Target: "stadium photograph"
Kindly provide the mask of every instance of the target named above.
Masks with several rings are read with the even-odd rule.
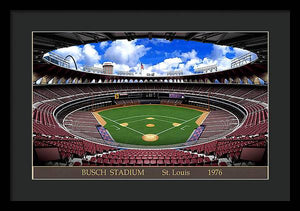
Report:
[[[264,31],[136,31],[32,31],[32,157],[33,179],[251,179],[266,180],[269,176],[269,133],[268,98],[269,94],[268,47],[269,33]]]

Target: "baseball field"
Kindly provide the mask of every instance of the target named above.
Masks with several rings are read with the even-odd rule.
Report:
[[[177,144],[186,142],[192,133],[201,123],[201,116],[205,111],[190,108],[166,105],[159,104],[155,105],[136,105],[113,108],[96,112],[94,115],[100,124],[102,124],[109,132],[115,142],[136,145],[155,146]]]

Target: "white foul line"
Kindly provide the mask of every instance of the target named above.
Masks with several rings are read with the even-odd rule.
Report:
[[[170,130],[176,128],[174,125],[173,127],[169,128],[158,133],[155,135],[158,135],[165,132]],[[203,114],[199,114],[201,115],[192,118],[181,123],[181,125],[186,123],[192,120],[193,119],[198,118]]]
[[[127,126],[125,127],[127,128],[142,135],[146,135],[138,131]],[[103,117],[119,125],[121,124],[113,120],[102,115],[101,116]]]
[[[118,129],[115,130],[120,130],[120,128],[114,125],[111,126],[113,126]]]
[[[143,119],[134,120],[134,121],[127,122],[128,124],[131,123],[141,121],[147,120],[143,118]],[[155,120],[160,121],[166,122],[169,123],[175,123],[170,121],[169,121],[156,118],[155,119]],[[152,114],[152,116],[153,116],[153,115]]]
[[[170,121],[165,120],[157,119],[156,117],[156,120],[166,122],[171,123],[175,123]]]
[[[150,115],[142,115],[127,117],[115,120],[118,121],[126,119],[138,117],[147,116],[155,116],[162,117],[171,118],[183,121],[184,121],[186,120],[182,119],[179,118],[166,116],[158,115],[148,114]]]
[[[185,127],[189,127],[189,125],[185,125],[185,126],[179,129],[184,130]]]
[[[201,114],[197,116],[185,121],[181,123],[180,124],[182,125],[196,118],[198,118],[203,114]],[[176,128],[174,125],[173,127],[169,128],[158,133],[155,135],[158,135],[170,130]],[[146,135],[134,129],[127,126],[125,127],[127,128],[142,135]],[[117,122],[116,121],[102,115],[101,116],[103,117],[119,125],[121,124]],[[128,119],[126,118],[121,118],[123,119],[119,119],[119,120]],[[150,116],[148,115],[139,115],[142,116]],[[161,116],[159,115],[151,115],[154,116]],[[139,116],[134,116],[137,117]]]

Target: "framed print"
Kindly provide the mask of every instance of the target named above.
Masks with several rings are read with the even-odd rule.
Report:
[[[15,10],[10,12],[11,24],[10,31],[10,102],[11,136],[9,143],[10,153],[9,160],[10,196],[13,201],[174,201],[237,201],[290,200],[290,186],[293,151],[290,133],[291,128],[290,101],[292,91],[290,79],[293,72],[290,66],[290,11],[176,11],[153,11],[149,10],[133,11],[94,10],[88,11],[23,11]]]

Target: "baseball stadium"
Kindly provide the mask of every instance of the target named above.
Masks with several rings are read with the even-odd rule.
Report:
[[[32,80],[32,100],[33,166],[200,166],[268,166],[268,84],[268,32],[184,32],[178,31],[166,32],[148,31],[126,32],[46,32],[32,32],[33,47]],[[217,65],[202,66],[192,74],[186,74],[180,70],[157,75],[153,74],[133,74],[129,72],[114,73],[114,62],[104,62],[101,68],[91,67],[78,68],[78,62],[73,54],[63,56],[53,51],[63,48],[94,43],[103,43],[109,41],[126,40],[131,41],[137,39],[161,39],[172,43],[174,40],[207,43],[243,49],[250,53],[231,59],[231,68],[219,70]],[[252,60],[251,53],[255,54],[256,58]],[[140,63],[141,71],[145,68]]]

